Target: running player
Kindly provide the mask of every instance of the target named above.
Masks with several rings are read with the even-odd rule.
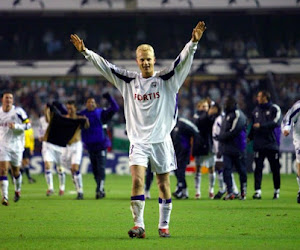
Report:
[[[77,199],[82,201],[83,197],[83,187],[82,176],[79,168],[82,158],[83,147],[81,139],[81,128],[82,127],[78,126],[72,138],[68,143],[67,146],[62,149],[62,161],[64,167],[71,167],[71,171],[72,177],[77,193]],[[74,119],[85,119],[84,117],[77,115],[77,110],[75,101],[71,100],[66,103],[67,113],[66,118]],[[89,122],[86,118],[85,129],[89,127]]]
[[[22,175],[20,170],[24,148],[24,130],[25,130],[31,127],[28,117],[25,111],[20,107],[14,106],[14,97],[13,93],[9,90],[2,91],[2,105],[0,108],[0,184],[2,195],[2,205],[8,206],[8,188],[9,184],[7,176],[9,167],[11,166],[12,173],[13,179],[15,186],[15,192],[14,201],[17,202],[20,198],[21,187],[22,181]]]

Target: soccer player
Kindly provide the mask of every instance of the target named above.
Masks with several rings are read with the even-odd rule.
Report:
[[[225,100],[224,109],[225,115],[225,119],[223,119],[221,126],[220,134],[218,136],[214,137],[221,142],[221,152],[223,156],[223,162],[224,166],[223,175],[227,188],[227,194],[224,198],[224,200],[232,200],[236,198],[236,196],[233,191],[232,184],[232,172],[233,166],[235,166],[240,178],[240,186],[241,192],[240,197],[241,201],[246,199],[247,177],[246,165],[245,160],[246,138],[246,123],[247,125],[246,117],[241,110],[237,108],[237,104],[234,98],[228,95]]]
[[[299,100],[290,108],[284,117],[281,125],[283,136],[288,136],[292,128],[293,132],[293,142],[295,149],[296,158],[297,172],[297,181],[299,188],[297,198],[297,202],[300,203],[300,100]]]
[[[193,152],[193,156],[195,156],[196,169],[195,178],[195,187],[196,191],[195,198],[200,200],[201,194],[201,167],[206,166],[209,171],[209,198],[212,199],[214,198],[215,173],[214,164],[214,157],[212,151],[212,127],[217,113],[217,109],[212,105],[210,106],[211,100],[207,99],[203,99],[198,102],[197,106],[197,110],[193,118],[196,125],[199,131],[200,140],[194,140]]]
[[[23,152],[22,167],[21,172],[23,173],[24,171],[28,179],[29,183],[34,183],[35,181],[35,179],[31,177],[30,172],[30,159],[34,152],[35,141],[34,140],[34,133],[33,128],[30,128],[24,131],[25,139],[25,148]]]
[[[155,57],[153,47],[147,44],[143,44],[137,47],[136,52],[136,61],[141,73],[133,72],[121,69],[110,63],[102,57],[85,47],[83,41],[76,35],[71,34],[71,41],[79,52],[85,56],[87,60],[91,61],[94,65],[107,80],[114,84],[121,93],[124,99],[124,109],[126,121],[126,130],[130,141],[129,160],[132,178],[131,205],[131,209],[135,226],[128,233],[130,237],[145,238],[144,210],[145,205],[144,186],[145,171],[150,160],[152,171],[156,172],[156,176],[159,190],[159,235],[162,237],[170,237],[169,224],[172,207],[169,174],[172,171],[176,169],[176,163],[175,154],[170,134],[176,123],[177,117],[177,96],[178,92],[189,72],[192,64],[194,54],[197,48],[197,43],[201,38],[206,28],[204,22],[199,22],[193,30],[191,39],[186,45],[180,54],[168,69],[158,72],[154,72]]]
[[[2,205],[9,206],[8,197],[8,188],[9,184],[8,179],[8,170],[11,165],[13,179],[15,186],[15,192],[14,201],[17,202],[20,198],[21,187],[22,181],[22,175],[20,170],[24,148],[24,130],[25,130],[31,127],[28,117],[25,111],[20,107],[14,106],[14,97],[13,93],[9,90],[4,90],[2,93],[2,105],[0,108],[0,184],[2,196]]]
[[[77,193],[77,199],[82,201],[83,197],[83,187],[82,176],[79,168],[82,158],[83,147],[81,139],[81,128],[82,127],[78,126],[72,138],[68,143],[67,146],[62,149],[62,162],[64,167],[71,167],[71,171],[72,177]],[[74,100],[69,100],[66,105],[67,113],[66,118],[74,119],[85,119],[84,117],[77,115],[77,108]],[[83,128],[89,128],[89,121],[87,118]]]
[[[255,164],[254,178],[255,180],[255,192],[252,199],[261,199],[261,190],[262,174],[264,166],[264,161],[266,157],[270,164],[271,169],[273,176],[274,192],[273,199],[278,199],[280,190],[280,173],[279,150],[280,127],[281,117],[281,110],[279,106],[273,103],[272,104],[270,93],[264,90],[258,92],[257,97],[257,101],[258,105],[254,109],[252,113],[252,126],[248,136],[249,141],[253,140],[253,145]]]
[[[74,119],[65,117],[61,114],[65,112],[65,110],[59,102],[54,102],[52,105],[48,104],[45,109],[45,114],[46,120],[49,124],[43,139],[42,154],[44,162],[45,168],[45,176],[48,187],[46,194],[48,197],[54,193],[53,182],[53,177],[51,168],[55,163],[58,172],[59,178],[59,195],[63,195],[65,188],[65,176],[64,171],[62,165],[62,153],[67,144],[75,140],[77,131],[87,123],[86,118],[80,118]]]
[[[105,170],[107,154],[107,148],[111,146],[111,141],[107,135],[105,127],[107,126],[107,123],[112,117],[119,109],[118,103],[114,100],[112,96],[106,93],[102,96],[107,99],[110,104],[110,107],[106,109],[98,107],[94,98],[92,97],[88,98],[86,102],[86,109],[80,112],[80,114],[88,118],[90,126],[86,129],[82,129],[82,139],[87,150],[88,150],[91,163],[96,184],[96,199],[101,199],[106,196],[104,187],[105,181]]]

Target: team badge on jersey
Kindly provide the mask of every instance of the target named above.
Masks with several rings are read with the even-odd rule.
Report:
[[[156,88],[157,86],[157,82],[152,82],[151,85],[152,88]]]

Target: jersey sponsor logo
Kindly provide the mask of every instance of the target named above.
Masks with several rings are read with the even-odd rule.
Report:
[[[156,93],[151,93],[142,95],[138,94],[134,94],[134,99],[140,101],[147,101],[156,99],[160,98],[160,93],[158,92],[154,92]]]
[[[9,123],[7,122],[3,122],[5,123],[0,123],[0,127],[8,127],[9,125]]]
[[[268,111],[267,110],[266,115],[270,115],[270,111]]]
[[[259,115],[258,112],[255,112],[255,116],[257,119]]]

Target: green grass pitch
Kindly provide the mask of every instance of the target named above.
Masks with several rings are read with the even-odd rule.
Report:
[[[58,177],[54,174],[55,194],[50,197],[46,197],[46,183],[43,175],[34,176],[38,182],[32,184],[28,184],[26,177],[23,178],[22,196],[19,202],[13,203],[13,185],[10,180],[9,195],[11,204],[7,207],[0,205],[0,220],[1,224],[0,239],[0,249],[300,249],[300,204],[297,204],[296,199],[298,188],[295,175],[282,175],[280,200],[272,200],[273,192],[272,175],[263,175],[262,192],[262,200],[252,200],[253,190],[253,174],[248,174],[248,193],[246,201],[235,200],[231,201],[213,200],[208,199],[208,175],[202,175],[202,199],[194,200],[193,176],[187,176],[190,194],[189,200],[173,200],[173,207],[170,226],[171,238],[159,238],[157,230],[158,222],[158,214],[157,187],[154,181],[151,191],[152,199],[146,201],[145,211],[146,239],[130,239],[126,232],[134,225],[129,207],[130,203],[131,176],[108,175],[106,179],[106,198],[101,200],[95,200],[95,186],[92,174],[83,175],[85,200],[75,200],[76,195],[70,176],[67,176],[66,193],[63,197],[58,196]],[[176,183],[175,177],[171,175],[172,191]],[[217,181],[215,191],[218,186]]]

